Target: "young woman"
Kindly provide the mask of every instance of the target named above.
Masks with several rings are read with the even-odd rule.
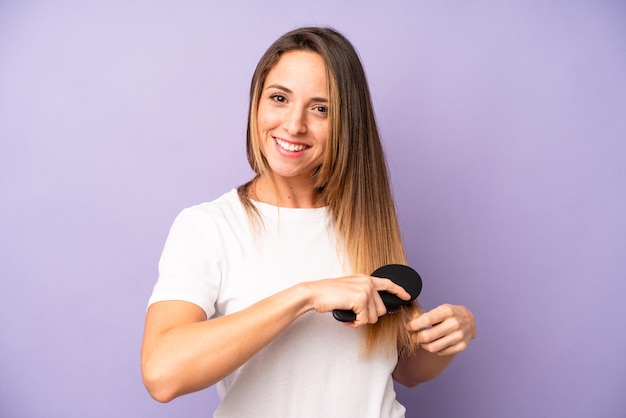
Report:
[[[437,376],[477,333],[472,313],[462,306],[443,305],[421,315],[416,303],[396,314],[388,314],[377,291],[384,290],[409,300],[409,293],[389,280],[368,275],[383,264],[406,262],[383,154],[364,72],[355,49],[345,37],[330,28],[299,28],[280,37],[262,57],[252,79],[247,141],[248,159],[256,175],[251,181],[211,202],[183,210],[171,228],[159,265],[159,278],[148,305],[142,353],[142,369],[145,385],[153,397],[161,402],[217,384],[222,401],[214,417],[403,417],[406,409],[396,400],[392,379],[410,387]],[[357,319],[350,323],[337,322],[330,313],[335,309],[354,310]]]

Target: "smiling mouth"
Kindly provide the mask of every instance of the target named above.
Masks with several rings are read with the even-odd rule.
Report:
[[[293,152],[297,152],[302,151],[309,147],[306,145],[298,145],[289,143],[278,138],[274,138],[275,142],[280,146],[280,148],[286,151]]]

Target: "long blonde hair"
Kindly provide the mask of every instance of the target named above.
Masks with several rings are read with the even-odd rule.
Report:
[[[331,28],[303,27],[287,33],[275,41],[260,59],[253,76],[251,84],[247,134],[247,155],[250,166],[258,176],[269,174],[271,170],[261,152],[256,128],[258,103],[267,75],[283,53],[295,50],[306,50],[320,54],[325,62],[329,97],[329,133],[324,160],[314,175],[316,186],[327,206],[353,272],[368,274],[384,264],[407,263],[390,186],[387,166],[377,127],[366,77],[356,50],[342,34]],[[396,314],[382,316],[377,323],[367,327],[363,352],[367,356],[378,350],[388,351],[397,348],[400,355],[411,353],[417,346],[406,329],[406,322],[418,313],[419,307],[415,303]],[[256,215],[248,193],[252,181],[238,187],[239,195],[250,216]]]

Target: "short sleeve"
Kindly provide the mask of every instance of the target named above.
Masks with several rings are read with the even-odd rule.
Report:
[[[204,310],[209,319],[215,312],[215,304],[219,291],[221,280],[220,268],[222,248],[220,244],[216,226],[216,220],[212,218],[210,213],[198,206],[183,210],[176,218],[169,232],[159,263],[159,276],[152,293],[148,305],[161,301],[174,300],[181,300],[195,304]]]

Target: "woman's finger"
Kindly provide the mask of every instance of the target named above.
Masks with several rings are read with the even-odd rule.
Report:
[[[429,352],[441,355],[445,355],[456,354],[464,350],[467,346],[461,330],[457,330],[453,332],[433,341],[426,343],[420,343],[420,348],[422,348]]]

